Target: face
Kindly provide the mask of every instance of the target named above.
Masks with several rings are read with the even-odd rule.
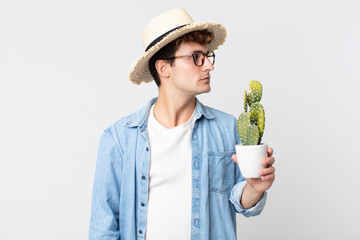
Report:
[[[193,96],[203,93],[207,93],[211,90],[210,85],[210,72],[215,68],[206,56],[205,61],[202,66],[196,66],[192,57],[183,57],[181,58],[175,59],[173,66],[170,67],[170,86],[178,93]],[[196,51],[200,51],[205,53],[208,51],[207,47],[196,42],[185,42],[180,45],[175,55],[176,56],[190,55]]]

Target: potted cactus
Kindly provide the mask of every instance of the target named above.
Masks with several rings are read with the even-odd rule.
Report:
[[[238,132],[241,140],[241,144],[235,145],[238,162],[242,175],[246,178],[260,178],[259,170],[265,167],[265,166],[261,164],[261,159],[268,156],[267,151],[268,145],[261,142],[265,126],[265,114],[263,106],[259,103],[262,97],[262,86],[260,82],[254,80],[250,82],[250,93],[244,92],[243,97],[244,112],[240,114],[237,123]],[[248,112],[248,105],[250,110]]]

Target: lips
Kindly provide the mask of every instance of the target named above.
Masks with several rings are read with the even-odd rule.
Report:
[[[210,81],[210,76],[206,76],[206,77],[199,79],[202,80],[206,80]]]

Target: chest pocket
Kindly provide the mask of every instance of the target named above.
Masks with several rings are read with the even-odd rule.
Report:
[[[234,176],[235,172],[234,169],[235,165],[232,159],[232,155],[236,152],[209,152],[209,187],[210,191],[215,192],[221,193],[225,194],[225,193],[230,191],[234,184]]]

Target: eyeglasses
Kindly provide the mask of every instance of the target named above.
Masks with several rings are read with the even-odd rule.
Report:
[[[209,51],[205,53],[204,53],[201,51],[197,51],[190,55],[175,56],[173,57],[163,58],[166,59],[176,59],[186,57],[192,57],[194,62],[196,66],[200,66],[199,67],[203,65],[205,61],[205,57],[207,57],[212,64],[213,66],[215,62],[215,54],[213,51]]]

